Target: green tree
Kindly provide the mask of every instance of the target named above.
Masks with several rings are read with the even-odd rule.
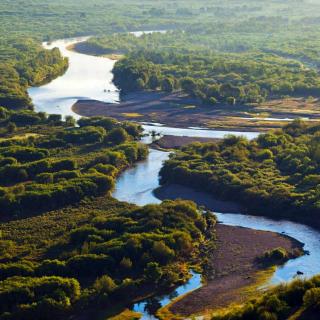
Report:
[[[99,295],[100,294],[109,294],[113,292],[115,290],[117,286],[113,279],[107,275],[103,275],[102,277],[96,279],[96,280],[94,283],[93,287]]]
[[[163,273],[158,263],[154,262],[149,262],[146,267],[144,271],[145,276],[148,281],[156,283],[161,279]]]
[[[128,135],[126,131],[122,128],[114,128],[116,129],[112,129],[107,135],[105,139],[108,142],[110,142],[115,145],[118,145],[126,142],[128,138]]]
[[[166,77],[162,80],[161,85],[161,89],[166,92],[172,92],[174,89],[174,79],[170,77]]]

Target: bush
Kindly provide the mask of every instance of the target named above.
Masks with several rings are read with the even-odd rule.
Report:
[[[7,312],[13,319],[24,319],[27,314],[31,319],[51,319],[56,316],[61,315],[61,311],[66,312],[70,310],[70,304],[74,303],[80,296],[80,284],[74,279],[55,277],[43,277],[39,278],[19,277],[14,277],[1,282],[0,287],[0,312],[3,314]]]
[[[161,278],[163,273],[158,263],[154,262],[149,262],[146,267],[144,271],[145,277],[147,281],[149,281],[157,283]]]
[[[20,262],[3,264],[0,264],[0,280],[3,280],[10,277],[17,276],[32,276],[34,272],[34,267],[32,263],[28,262],[22,262],[24,261]]]
[[[152,253],[156,261],[162,264],[166,264],[167,263],[174,258],[175,254],[173,250],[166,246],[166,244],[162,241],[158,241],[154,243],[152,249]]]
[[[67,271],[65,262],[64,261],[56,260],[45,260],[35,269],[35,273],[39,276],[63,276],[67,275]]]
[[[53,174],[53,178],[55,183],[60,181],[62,179],[67,179],[65,180],[72,179],[80,177],[80,173],[79,171],[75,171],[61,170],[63,171],[56,172]]]
[[[263,256],[260,260],[261,260],[262,263],[271,265],[274,264],[279,264],[283,263],[289,259],[289,256],[287,251],[283,248],[277,248],[270,251],[265,252]]]
[[[100,127],[86,126],[88,127],[76,128],[70,129],[65,131],[62,133],[60,133],[59,138],[63,139],[66,143],[79,144],[84,144],[101,143],[105,137],[106,135],[106,131],[104,128]]]
[[[93,287],[98,294],[109,294],[113,292],[116,288],[117,287],[115,283],[112,278],[106,275],[103,275],[103,276],[95,280]]]
[[[313,308],[319,310],[320,312],[320,288],[312,288],[308,290],[307,290],[303,297],[303,302],[305,307],[309,308]]]
[[[67,261],[66,265],[70,273],[78,277],[91,277],[101,275],[110,272],[114,265],[113,259],[108,256],[104,255],[88,254],[80,255],[71,258]]]
[[[114,128],[116,129],[112,129],[107,135],[105,139],[105,141],[110,143],[114,145],[118,145],[124,143],[128,140],[128,135],[126,131],[122,128]]]

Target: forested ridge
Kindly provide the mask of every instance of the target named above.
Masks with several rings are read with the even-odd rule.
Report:
[[[230,136],[217,143],[197,143],[184,147],[166,162],[160,173],[161,183],[178,183],[209,192],[214,196],[227,200],[235,200],[241,203],[253,214],[262,214],[277,218],[288,218],[319,227],[319,126],[310,126],[299,119],[280,130],[261,135],[256,139],[249,141],[243,137]]]

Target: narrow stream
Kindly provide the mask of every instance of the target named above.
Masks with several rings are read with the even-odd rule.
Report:
[[[55,41],[50,44],[43,44],[48,48],[58,47],[64,56],[68,56],[70,66],[65,74],[46,85],[28,89],[37,111],[44,111],[50,114],[72,115],[78,118],[71,110],[72,105],[78,100],[85,99],[93,99],[107,102],[116,103],[119,99],[119,92],[112,82],[113,77],[112,70],[115,62],[109,59],[85,55],[66,50],[69,45],[85,40],[85,38],[78,38]],[[271,282],[276,283],[292,279],[298,270],[304,272],[305,277],[320,273],[320,233],[312,228],[300,224],[287,221],[276,221],[256,216],[243,215],[239,213],[216,213],[220,221],[226,224],[283,233],[293,237],[305,244],[305,248],[310,254],[289,262],[276,270]],[[153,190],[159,186],[158,177],[162,164],[169,156],[168,152],[151,150],[147,160],[139,163],[134,167],[124,172],[118,179],[113,196],[120,200],[141,205],[161,202],[153,194]],[[153,315],[158,308],[167,304],[175,298],[201,286],[201,278],[199,274],[193,273],[189,282],[173,291],[170,295],[160,296],[135,304],[133,309],[142,313],[144,319],[156,319]],[[158,133],[182,136],[211,137],[220,138],[229,133],[246,136],[249,140],[258,136],[258,132],[237,132],[219,131],[197,128],[190,128],[184,129],[167,127],[160,124],[143,124],[144,128],[148,132],[154,131]],[[190,192],[190,199],[198,198],[196,192]],[[150,138],[143,141],[148,143]],[[142,32],[136,34],[138,37]]]

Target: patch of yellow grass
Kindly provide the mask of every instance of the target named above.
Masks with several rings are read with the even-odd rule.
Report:
[[[268,281],[270,280],[275,271],[275,267],[273,267],[257,272],[254,276],[255,282],[250,285],[243,287],[237,289],[237,291],[241,297],[242,302],[236,302],[224,308],[220,308],[216,310],[212,310],[210,314],[210,319],[214,320],[218,316],[226,314],[232,310],[238,309],[242,307],[244,303],[252,299],[257,297],[257,293],[260,296],[264,289],[269,289],[272,287],[267,285]]]
[[[144,115],[137,113],[121,113],[122,115],[127,117],[130,118],[136,118],[141,117]]]
[[[119,60],[125,57],[124,56],[123,54],[106,54],[108,55],[104,55],[102,56],[111,60]]]
[[[141,314],[130,310],[128,309],[126,309],[118,315],[111,318],[107,318],[110,320],[137,320],[141,318]]]
[[[31,133],[25,133],[27,134],[20,135],[16,135],[12,137],[8,138],[0,138],[0,142],[6,141],[19,140],[23,140],[27,139],[31,137],[34,137],[35,138],[39,136],[39,134]]]

